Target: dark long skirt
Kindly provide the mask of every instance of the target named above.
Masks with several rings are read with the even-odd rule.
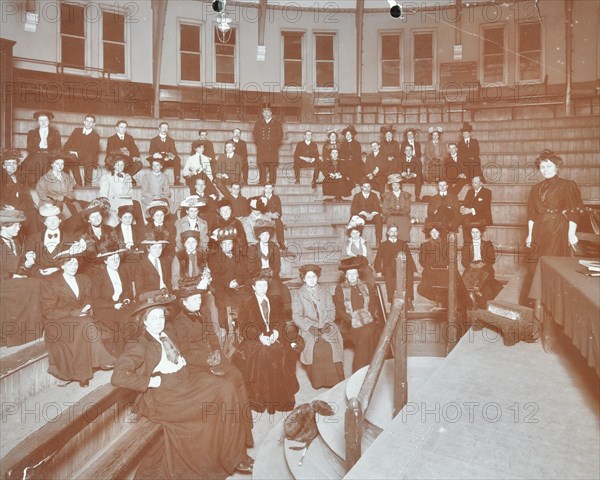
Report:
[[[41,337],[43,328],[40,296],[42,280],[33,278],[4,279],[0,283],[0,346],[15,346],[24,344]]]
[[[73,381],[84,381],[93,378],[93,369],[114,363],[115,359],[106,349],[103,343],[101,330],[90,317],[73,316],[45,323],[44,337],[49,357],[48,373],[62,380]]]
[[[314,389],[325,388],[330,388],[344,380],[343,362],[333,362],[332,346],[326,341],[319,338],[314,345],[313,356],[313,364],[306,366],[311,384]]]
[[[352,367],[352,371],[353,373],[370,363],[376,350],[380,335],[382,331],[382,327],[379,323],[374,321],[370,324],[359,328],[350,328],[345,335],[354,345],[354,355]]]
[[[185,366],[182,370],[172,374],[161,375],[161,385],[157,388],[150,388],[143,393],[140,400],[140,412],[153,422],[161,424],[164,432],[164,442],[161,448],[152,449],[150,456],[145,459],[136,474],[136,478],[171,479],[225,479],[245,457],[246,427],[240,416],[251,414],[240,410],[240,400],[233,382],[227,381],[207,373],[199,373]]]

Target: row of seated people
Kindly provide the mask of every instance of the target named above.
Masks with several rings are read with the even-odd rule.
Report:
[[[333,197],[337,200],[349,195],[353,187],[360,184],[365,177],[370,180],[374,189],[383,194],[388,176],[392,174],[400,174],[404,181],[415,184],[416,200],[420,200],[421,189],[424,182],[434,183],[441,179],[446,179],[457,193],[474,176],[481,176],[481,166],[479,145],[476,139],[470,137],[474,128],[466,121],[461,130],[462,138],[459,142],[450,142],[445,146],[441,139],[443,132],[442,127],[429,127],[429,140],[424,147],[415,139],[416,129],[410,128],[405,129],[402,144],[394,139],[395,128],[391,126],[381,127],[382,140],[370,142],[370,151],[365,157],[360,143],[356,138],[357,132],[354,126],[349,126],[341,132],[343,140],[338,142],[338,133],[332,130],[327,132],[328,140],[322,147],[320,156],[317,145],[312,141],[313,131],[305,130],[304,139],[297,144],[294,153],[295,182],[299,184],[300,168],[313,168],[312,184],[314,189],[321,171],[324,178],[324,195]],[[325,183],[334,179],[339,188],[326,189]]]

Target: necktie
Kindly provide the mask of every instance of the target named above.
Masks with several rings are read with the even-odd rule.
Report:
[[[15,183],[17,183],[17,179],[15,175],[10,175],[11,180]]]
[[[124,136],[119,135],[119,138],[122,142],[124,140]]]
[[[56,234],[48,234],[48,237],[49,239],[58,238],[58,233],[54,233]]]
[[[124,176],[123,174],[119,173],[118,174],[117,172],[116,177],[121,178],[125,177]]]
[[[165,351],[168,360],[173,363],[176,364],[179,357],[180,353],[178,349],[168,337],[164,332],[159,337]]]
[[[269,307],[266,299],[263,299],[261,303],[261,309],[268,329],[269,319]]]
[[[160,277],[160,273],[161,273],[159,260],[158,258],[154,258],[154,266],[156,270],[159,274]]]

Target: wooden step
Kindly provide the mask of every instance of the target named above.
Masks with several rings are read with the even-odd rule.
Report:
[[[284,451],[284,442],[285,436],[283,427],[284,417],[276,423],[272,427],[258,448],[255,460],[252,476],[254,480],[285,480],[294,478],[289,468]]]
[[[311,480],[320,479],[337,480],[343,478],[346,473],[346,469],[342,460],[334,453],[330,449],[320,435],[311,443],[303,459],[303,450],[293,450],[289,447],[296,447],[304,445],[291,440],[285,439],[284,444],[284,449],[288,465],[295,480]]]

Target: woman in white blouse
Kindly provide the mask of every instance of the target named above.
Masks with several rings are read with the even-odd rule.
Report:
[[[129,174],[124,173],[125,163],[125,158],[118,157],[108,157],[106,166],[111,171],[102,175],[99,181],[99,190],[98,197],[103,197],[107,198],[111,205],[106,222],[110,226],[116,226],[118,222],[118,217],[117,213],[120,206],[132,203],[132,191],[133,183],[132,178]]]
[[[192,144],[192,148],[193,154],[187,158],[182,173],[189,188],[193,191],[196,178],[208,178],[208,180],[212,184],[216,168],[216,165],[213,159],[205,155],[206,143],[202,141],[194,141]]]

